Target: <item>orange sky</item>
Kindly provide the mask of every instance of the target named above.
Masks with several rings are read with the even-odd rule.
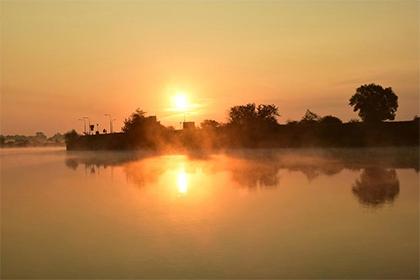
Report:
[[[354,2],[276,1],[155,1],[1,1],[1,134],[32,134],[36,131],[43,131],[50,135],[58,131],[64,132],[72,128],[82,130],[81,116],[87,116],[107,129],[107,119],[103,114],[110,113],[117,119],[114,126],[119,130],[123,119],[138,107],[158,117],[164,125],[178,125],[184,116],[171,110],[171,97],[177,90],[186,92],[193,107],[187,115],[187,119],[199,122],[207,117],[225,122],[229,106],[252,102],[277,104],[281,113],[280,124],[289,119],[300,119],[307,107],[320,115],[333,114],[346,121],[357,116],[348,105],[348,99],[359,85],[373,82],[392,87],[399,96],[398,120],[412,119],[419,111],[419,1]]]

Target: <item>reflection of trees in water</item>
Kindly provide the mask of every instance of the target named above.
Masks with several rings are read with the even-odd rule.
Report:
[[[68,158],[70,159],[66,159],[65,162],[66,166],[73,170],[77,170],[80,164],[81,164],[84,166],[85,170],[85,172],[89,172],[91,174],[99,173],[99,170],[102,168],[106,169],[108,165],[104,164],[94,163],[87,161],[89,162],[81,162],[76,159],[72,158]]]
[[[131,163],[142,162],[142,160],[151,156],[153,154],[146,152],[135,152],[129,151],[131,152],[80,152],[70,153],[68,157],[65,160],[65,165],[72,170],[76,170],[80,165],[84,166],[85,174],[101,174],[101,170],[106,170],[109,166],[111,169],[111,176],[113,176],[113,167],[118,166],[125,166]],[[132,178],[138,179],[137,174]],[[141,171],[141,168],[138,169]]]
[[[345,167],[343,162],[332,159],[327,159],[321,156],[308,155],[306,156],[297,156],[293,154],[279,154],[273,153],[267,150],[260,151],[254,151],[243,153],[230,154],[232,162],[228,168],[233,174],[233,179],[243,186],[253,188],[258,187],[276,187],[279,183],[279,171],[282,169],[301,172],[311,181],[321,175],[331,176],[337,174],[342,171]]]
[[[109,168],[110,166],[112,174],[112,168],[117,166],[122,167],[127,179],[128,180],[139,186],[143,186],[148,183],[156,181],[160,174],[164,172],[164,167],[154,164],[153,165],[145,163],[145,159],[150,158],[151,154],[147,153],[123,152],[116,153],[108,152],[104,153],[90,153],[73,155],[70,157],[65,159],[65,165],[72,170],[77,170],[79,165],[83,165],[86,174],[100,174],[100,171]]]
[[[287,168],[289,170],[294,171],[298,171],[302,173],[307,177],[308,181],[311,181],[315,179],[321,175],[332,176],[337,174],[342,171],[344,167],[342,163],[336,162],[338,163],[326,163],[310,164],[294,165]]]
[[[76,170],[77,169],[79,164],[77,160],[72,158],[67,158],[65,161],[66,166],[71,169],[74,170]]]
[[[333,176],[345,169],[359,170],[365,168],[359,180],[357,180],[353,188],[353,192],[363,202],[374,204],[375,199],[370,197],[379,197],[377,204],[381,204],[381,193],[384,201],[388,201],[399,192],[398,179],[394,171],[380,172],[381,168],[377,168],[373,171],[365,166],[379,166],[386,168],[413,167],[412,159],[406,162],[392,154],[387,157],[381,156],[381,162],[377,162],[376,157],[371,157],[370,161],[365,157],[361,158],[353,155],[354,151],[348,156],[349,151],[341,152],[337,154],[292,151],[280,152],[274,152],[270,150],[243,150],[235,152],[231,152],[221,156],[214,156],[195,154],[186,158],[168,159],[163,160],[159,155],[154,154],[126,152],[114,153],[88,153],[70,154],[65,163],[68,168],[76,170],[80,164],[84,165],[86,172],[98,174],[99,170],[112,166],[122,166],[127,179],[140,186],[156,181],[165,171],[178,168],[178,164],[182,163],[189,174],[193,169],[198,167],[210,176],[218,172],[230,172],[233,180],[242,186],[250,188],[268,188],[278,186],[280,180],[279,173],[280,169],[302,172],[310,182],[320,176]],[[375,188],[375,181],[385,184],[388,182],[388,188],[382,186],[378,183]],[[390,172],[394,172],[395,181],[391,180]],[[385,157],[389,160],[382,161]],[[394,182],[393,186],[390,182]]]
[[[139,161],[137,162],[132,162],[124,165],[123,169],[127,179],[139,187],[143,187],[148,184],[152,184],[158,180],[160,175],[165,172],[165,166],[159,165],[152,163],[148,163],[144,161]]]
[[[272,154],[268,154],[264,152],[259,154],[255,152],[250,155],[237,154],[232,156],[235,160],[229,168],[234,174],[234,179],[246,186],[254,187],[258,186],[267,187],[278,186],[279,178],[278,174],[281,169],[300,172],[304,174],[310,182],[321,175],[332,176],[337,174],[345,168],[345,164],[343,162],[332,159],[327,159],[323,157],[310,155],[311,156],[296,156],[292,154],[280,155]]]
[[[279,160],[262,160],[254,161],[249,159],[238,166],[232,167],[231,171],[233,175],[233,179],[243,186],[254,188],[258,186],[263,187],[276,187],[279,183],[279,171],[282,169],[301,172],[307,177],[308,181],[312,181],[321,175],[332,176],[337,174],[343,170],[344,168],[343,164],[337,163],[300,163],[286,162]]]
[[[77,170],[79,166],[79,165],[83,165],[84,168],[86,173],[94,174],[99,173],[101,169],[106,169],[110,166],[115,166],[111,164],[112,165],[97,162],[87,161],[81,161],[77,159],[71,158],[65,160],[65,163],[67,167],[73,170]]]
[[[394,169],[388,170],[381,168],[373,167],[365,168],[362,172],[359,179],[356,180],[352,188],[353,194],[357,196],[358,200],[363,204],[368,206],[377,207],[382,205],[386,203],[392,203],[398,195],[399,191],[399,180],[396,172]]]
[[[279,169],[275,164],[267,164],[267,162],[251,162],[247,161],[231,169],[232,174],[232,178],[242,186],[253,188],[261,187],[265,188],[276,187],[279,183],[279,177],[278,173]]]

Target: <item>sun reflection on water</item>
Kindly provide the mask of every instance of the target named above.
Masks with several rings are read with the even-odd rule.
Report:
[[[180,169],[177,173],[177,182],[178,192],[181,194],[186,194],[188,191],[188,178],[186,173],[184,169]]]

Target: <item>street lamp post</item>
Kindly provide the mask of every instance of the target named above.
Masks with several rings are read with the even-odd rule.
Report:
[[[82,118],[86,120],[87,118],[88,121],[88,126],[89,124],[88,128],[89,127],[88,133],[90,136],[90,128],[91,126],[89,117],[86,116]]]
[[[84,118],[83,117],[77,120],[82,121],[83,121],[83,133],[86,134],[86,122]]]
[[[112,119],[112,118],[111,114],[106,114],[104,115],[109,117],[109,121],[110,133],[113,133],[113,121],[116,119]]]

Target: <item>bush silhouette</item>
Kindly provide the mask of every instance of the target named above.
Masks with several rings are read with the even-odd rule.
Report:
[[[321,118],[319,122],[321,123],[319,124],[330,126],[338,126],[342,124],[342,121],[338,118],[334,116],[329,115]]]

